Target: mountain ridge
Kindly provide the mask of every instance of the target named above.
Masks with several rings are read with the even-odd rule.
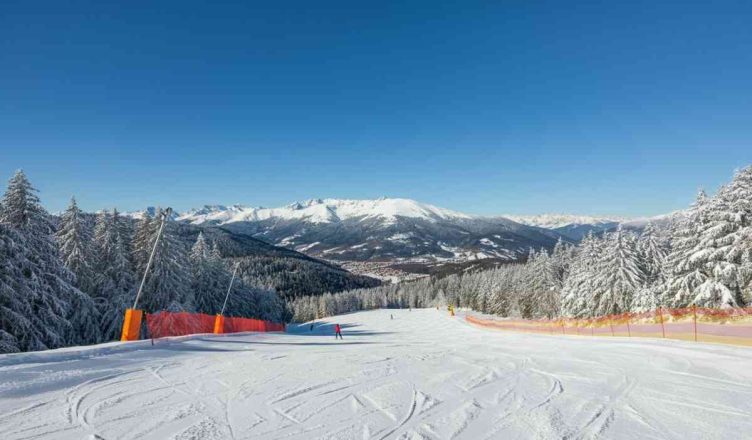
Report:
[[[208,205],[179,214],[176,219],[181,222],[194,225],[211,225],[246,234],[319,258],[338,261],[364,261],[425,264],[474,261],[485,259],[496,259],[509,262],[524,259],[531,248],[552,248],[559,239],[570,240],[560,234],[540,228],[524,225],[502,217],[475,216],[409,199],[383,197],[375,199],[312,199],[275,208],[251,207],[243,205]]]

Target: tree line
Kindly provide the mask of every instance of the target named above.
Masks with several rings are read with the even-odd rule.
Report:
[[[289,304],[295,319],[301,322],[341,313],[379,308],[429,307],[451,305],[470,308],[485,313],[526,318],[546,318],[567,317],[584,318],[631,312],[649,311],[661,307],[681,308],[693,305],[712,308],[752,307],[752,166],[741,169],[711,197],[701,190],[691,208],[671,216],[663,223],[649,224],[640,231],[623,228],[597,235],[590,233],[577,246],[559,242],[551,252],[531,250],[525,263],[503,266],[491,270],[426,279],[405,283],[297,299]]]
[[[99,212],[92,223],[89,215],[81,212],[74,198],[60,218],[53,217],[42,207],[36,190],[21,170],[11,178],[0,203],[0,353],[36,350],[109,341],[119,339],[124,310],[133,305],[136,289],[155,243],[160,221],[145,214],[135,225],[116,210]],[[138,307],[150,313],[163,310],[200,312],[214,314],[221,310],[235,263],[243,264],[242,259],[223,258],[216,243],[211,243],[201,232],[191,247],[181,240],[175,222],[167,222],[157,246]],[[232,288],[225,314],[279,321],[286,317],[285,303],[273,289],[257,287],[240,276]]]

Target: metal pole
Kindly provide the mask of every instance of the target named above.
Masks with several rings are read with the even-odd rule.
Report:
[[[239,266],[240,262],[236,263],[236,264],[232,275],[230,284],[229,284],[225,299],[221,310],[220,315],[223,315],[224,313],[231,289]]]
[[[162,214],[162,219],[160,227],[154,245],[147,263],[143,277],[141,282],[132,308],[136,309],[138,301],[143,289],[148,272],[153,260],[153,258],[167,218],[171,212],[171,208],[167,208]]]

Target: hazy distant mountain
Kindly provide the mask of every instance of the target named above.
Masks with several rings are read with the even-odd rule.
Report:
[[[508,215],[504,217],[526,225],[549,229],[565,236],[574,241],[579,241],[590,232],[597,234],[614,230],[620,225],[624,228],[639,231],[643,229],[648,223],[652,223],[659,227],[665,227],[676,215],[682,215],[682,210],[668,214],[649,217],[628,218],[616,216],[589,216],[562,214],[548,214],[525,216]]]
[[[224,229],[249,234],[275,244],[327,259],[343,261],[377,261],[434,263],[439,262],[461,262],[485,259],[516,260],[527,255],[530,248],[552,248],[561,235],[545,229],[524,225],[502,217],[493,218],[477,217],[407,199],[382,198],[374,200],[315,199],[278,208],[258,208],[235,205],[230,206],[212,205],[180,214],[177,220],[196,225],[222,225]]]
[[[549,229],[557,232],[573,240],[578,241],[590,232],[597,233],[613,229],[621,223],[629,220],[627,218],[612,216],[614,217],[602,217],[574,215],[562,214],[540,214],[542,215],[520,216],[512,215],[504,216],[522,224]]]

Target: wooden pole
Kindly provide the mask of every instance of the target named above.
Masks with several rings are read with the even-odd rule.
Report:
[[[693,313],[694,329],[694,341],[697,342],[697,321],[696,306],[694,303],[692,306]]]
[[[631,332],[630,325],[631,315],[628,311],[626,314],[627,319],[626,323],[628,332],[628,337],[631,337]]]
[[[662,330],[662,337],[665,338],[665,329],[662,311],[662,307],[659,307],[658,310],[660,322]]]

